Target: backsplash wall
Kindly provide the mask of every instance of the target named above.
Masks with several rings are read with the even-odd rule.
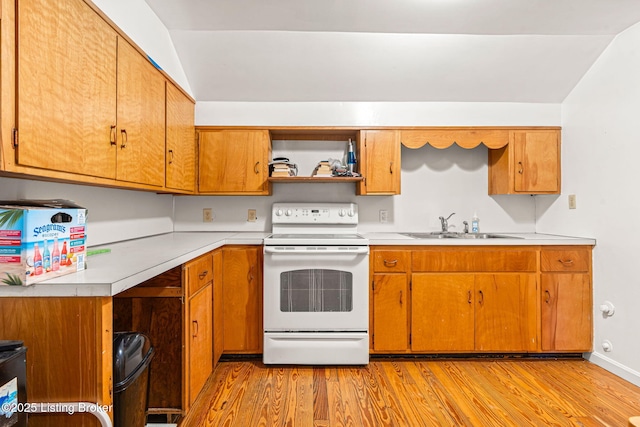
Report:
[[[402,148],[401,196],[355,196],[355,183],[274,183],[271,197],[241,196],[175,196],[175,231],[271,231],[270,212],[272,204],[276,202],[353,202],[359,205],[359,232],[437,231],[440,226],[439,216],[447,216],[453,212],[457,213],[449,221],[452,231],[462,231],[462,221],[470,221],[475,211],[479,215],[481,231],[502,232],[535,232],[535,199],[531,196],[510,195],[506,196],[488,196],[488,183],[487,149],[483,145],[469,151],[456,146],[441,150],[426,145],[419,149]],[[275,148],[282,145],[274,140],[274,155],[286,154],[295,163],[297,158],[310,156],[305,143],[305,152],[296,154],[295,142],[287,141],[288,153],[278,152]],[[212,208],[215,217],[213,223],[202,223],[202,208]],[[247,209],[257,209],[257,222],[247,222]],[[388,224],[379,223],[379,210],[388,210]],[[332,150],[326,157],[337,156],[333,143],[328,143]],[[300,170],[300,175],[309,175],[308,166]],[[325,147],[326,141],[317,141],[318,147]],[[318,160],[323,158],[319,151]]]

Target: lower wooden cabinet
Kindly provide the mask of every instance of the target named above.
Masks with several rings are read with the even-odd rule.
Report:
[[[474,345],[474,276],[470,274],[460,274],[456,275],[446,274],[414,273],[412,277],[412,312],[411,325],[412,337],[411,350],[419,352],[446,352],[473,351]]]
[[[223,312],[224,308],[223,301],[223,276],[222,249],[217,249],[212,253],[213,259],[213,367],[215,368],[219,360],[224,348],[224,317]]]
[[[212,315],[212,286],[209,284],[195,295],[189,299],[189,315],[187,325],[189,328],[188,340],[189,344],[189,363],[188,367],[189,377],[189,404],[193,403],[207,380],[213,369],[212,326],[213,328]]]
[[[382,274],[374,274],[372,282],[372,315],[374,320],[371,333],[372,337],[371,344],[374,351],[385,352],[405,352],[408,347],[409,338],[408,323],[409,289],[407,276],[403,274],[384,273]]]
[[[223,274],[222,297],[224,302],[223,313],[223,330],[224,352],[238,354],[258,354],[262,352],[263,340],[262,311],[262,246],[229,246],[224,248],[222,252],[223,264]]]
[[[593,302],[591,276],[591,248],[581,248],[563,247],[565,248],[543,249],[541,253],[541,287],[540,296],[541,318],[541,345],[543,351],[591,351],[593,342],[592,332],[593,328],[592,323]]]
[[[395,247],[371,247],[371,328],[373,353],[492,353],[579,352],[592,350],[591,247],[585,247],[436,247]]]

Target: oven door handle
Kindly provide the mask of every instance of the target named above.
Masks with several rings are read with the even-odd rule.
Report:
[[[369,246],[350,247],[349,249],[320,249],[298,248],[294,249],[290,247],[278,247],[264,246],[264,253],[289,255],[296,254],[294,255],[307,254],[313,255],[324,254],[339,254],[343,255],[354,254],[369,254]]]

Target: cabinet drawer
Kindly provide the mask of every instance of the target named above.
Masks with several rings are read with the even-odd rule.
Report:
[[[591,252],[588,248],[577,248],[576,249],[548,250],[543,249],[541,252],[541,271],[546,272],[559,272],[563,271],[576,272],[588,272],[590,264]]]
[[[373,266],[375,272],[403,272],[407,271],[410,264],[410,251],[404,251],[382,250],[380,251],[377,250],[373,252]]]
[[[188,295],[193,295],[213,279],[213,258],[211,254],[207,254],[185,264],[188,269],[187,273],[188,287]]]
[[[422,271],[451,272],[525,272],[529,271],[533,272],[537,270],[536,251],[532,250],[500,250],[490,249],[486,250],[479,248],[475,249],[452,249],[421,251],[412,252],[412,268],[413,272]]]

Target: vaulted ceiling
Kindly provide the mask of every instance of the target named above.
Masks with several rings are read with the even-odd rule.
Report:
[[[164,0],[145,0],[168,29],[197,101],[393,101],[505,102],[560,103],[616,35],[640,20],[640,1],[635,0]]]

